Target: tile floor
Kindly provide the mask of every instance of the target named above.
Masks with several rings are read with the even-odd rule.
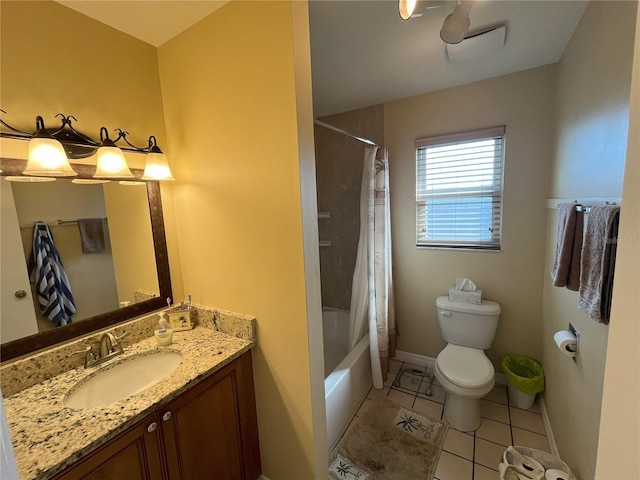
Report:
[[[480,428],[472,434],[461,432],[450,427],[444,443],[434,480],[496,480],[498,476],[498,465],[505,448],[510,445],[519,445],[551,452],[537,400],[532,409],[524,410],[510,405],[506,386],[498,385],[482,400],[482,423]],[[392,360],[390,375],[383,390],[372,389],[358,411],[357,416],[366,408],[374,396],[382,395],[416,411],[421,412],[433,418],[443,419],[443,407],[446,393],[436,380],[432,387],[432,396],[426,396],[427,384],[424,380],[419,385],[402,382],[400,386],[392,386],[396,375],[402,366],[415,368],[425,371],[424,367],[417,367]]]

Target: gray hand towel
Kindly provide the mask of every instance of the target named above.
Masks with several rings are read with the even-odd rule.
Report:
[[[90,219],[79,219],[78,222],[80,233],[83,253],[88,254],[102,253],[106,251],[106,245],[103,222],[103,218],[92,218]]]
[[[551,274],[554,286],[565,287],[574,291],[578,291],[580,283],[580,273],[581,253],[583,237],[583,212],[576,211],[577,203],[559,204],[557,246],[555,260]]]
[[[579,292],[578,307],[599,323],[608,323],[608,314],[603,315],[601,305],[603,298],[603,283],[611,283],[612,278],[605,279],[605,275],[612,275],[612,270],[608,267],[611,261],[610,257],[614,239],[609,238],[613,222],[621,207],[614,205],[605,204],[592,207],[588,216],[582,250],[581,279]]]

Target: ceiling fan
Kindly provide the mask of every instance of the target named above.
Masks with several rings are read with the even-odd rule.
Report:
[[[440,36],[443,41],[448,44],[457,44],[463,41],[470,27],[470,22],[469,13],[473,4],[473,0],[458,0],[452,13],[446,17],[440,32]],[[399,0],[399,13],[402,19],[405,20],[421,16],[426,10],[441,7],[447,2],[439,0]]]

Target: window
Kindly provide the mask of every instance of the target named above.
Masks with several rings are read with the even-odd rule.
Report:
[[[500,250],[502,202],[504,126],[487,129],[416,140],[416,212],[417,246],[494,250]]]

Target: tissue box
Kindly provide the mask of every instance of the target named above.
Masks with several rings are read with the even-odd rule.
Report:
[[[189,307],[181,308],[179,306],[174,308],[167,310],[167,314],[169,321],[172,330],[177,331],[191,330],[193,328],[193,324],[191,320],[191,310]]]
[[[454,288],[450,288],[448,296],[449,301],[466,303],[480,305],[482,302],[482,290],[477,290],[473,292],[467,291],[457,290]]]

